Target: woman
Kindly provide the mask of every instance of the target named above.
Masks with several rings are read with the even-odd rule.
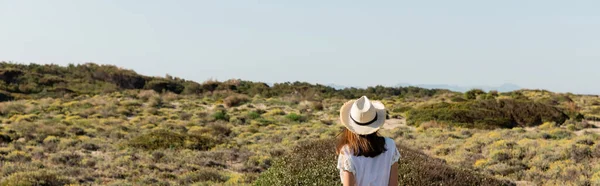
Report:
[[[398,185],[398,160],[400,156],[399,152],[396,148],[395,143],[392,139],[381,137],[377,132],[386,120],[386,113],[383,103],[376,101],[370,101],[367,97],[363,96],[357,100],[351,100],[344,104],[340,110],[340,118],[341,122],[345,127],[339,138],[336,151],[338,155],[338,162],[337,167],[340,171],[341,180],[344,186],[377,186]]]

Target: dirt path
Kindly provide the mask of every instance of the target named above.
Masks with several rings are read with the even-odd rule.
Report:
[[[596,134],[600,134],[600,122],[594,121],[585,121],[587,122],[593,127],[584,129],[574,132],[577,136],[583,135],[587,132],[596,133]]]
[[[416,129],[412,126],[408,126],[406,123],[406,119],[402,118],[404,119],[387,119],[384,124],[382,128],[385,129],[392,129],[400,127],[404,127],[411,128],[413,130],[415,130]]]

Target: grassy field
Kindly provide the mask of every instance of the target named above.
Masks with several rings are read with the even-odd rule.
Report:
[[[0,93],[6,100],[0,103],[0,185],[72,184],[91,185],[274,185],[339,184],[331,140],[342,130],[338,120],[338,109],[350,97],[364,94],[381,100],[387,107],[390,121],[400,121],[397,126],[382,131],[383,135],[391,137],[397,142],[405,159],[401,160],[400,183],[411,185],[446,183],[461,185],[535,184],[540,185],[600,185],[600,148],[596,121],[600,115],[600,97],[588,95],[561,94],[538,90],[524,90],[507,93],[473,91],[462,93],[438,90],[375,88],[359,90],[353,89],[338,91],[317,85],[299,83],[281,84],[265,89],[261,83],[219,82],[194,83],[174,78],[157,78],[147,81],[164,82],[128,88],[129,84],[73,80],[78,87],[98,87],[93,84],[102,84],[104,88],[82,92],[63,83],[34,91],[14,84],[30,84],[7,78],[10,71],[0,71]],[[22,81],[35,81],[50,76],[45,71],[35,75],[21,75]],[[64,77],[53,75],[56,81],[68,81]],[[51,67],[59,69],[80,68],[76,67]],[[315,151],[319,154],[301,154]],[[156,87],[165,88],[158,93]],[[169,90],[182,90],[176,93]]]

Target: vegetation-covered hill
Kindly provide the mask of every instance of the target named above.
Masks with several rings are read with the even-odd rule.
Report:
[[[361,95],[368,95],[374,98],[381,98],[402,95],[431,96],[438,93],[449,92],[445,90],[430,90],[416,87],[394,88],[379,86],[362,89],[351,88],[342,90],[338,90],[322,85],[315,85],[307,83],[295,82],[278,83],[271,87],[264,83],[237,80],[233,80],[224,82],[208,81],[201,84],[170,76],[162,77],[151,77],[140,75],[132,71],[109,65],[99,65],[91,63],[80,65],[71,65],[64,67],[56,65],[20,64],[0,62],[0,90],[4,91],[0,98],[4,100],[15,98],[35,98],[73,94],[92,94],[107,93],[131,89],[137,89],[154,90],[158,92],[166,91],[180,94],[193,95],[207,93],[237,93],[251,96],[258,95],[265,97],[271,97],[292,96],[296,99],[303,99],[320,100],[333,97],[342,98],[351,98]]]
[[[409,185],[422,185],[424,179],[431,183],[453,183],[460,178],[467,185],[507,183],[503,180],[524,181],[547,185],[582,184],[600,184],[600,146],[594,120],[600,116],[600,100],[597,96],[554,93],[540,90],[523,90],[507,93],[487,92],[473,90],[463,94],[446,90],[431,90],[413,87],[372,87],[364,89],[353,88],[338,90],[325,86],[299,82],[277,84],[270,86],[263,83],[238,80],[195,82],[172,77],[149,77],[113,66],[89,64],[68,66],[0,63],[0,185],[26,184],[35,180],[57,185],[68,183],[111,185],[169,185],[214,184],[237,185],[243,184],[294,183],[294,177],[315,176],[312,171],[295,173],[286,177],[281,167],[293,166],[279,158],[289,159],[290,152],[309,147],[326,147],[333,144],[325,142],[336,136],[342,127],[337,122],[338,109],[347,100],[364,95],[383,101],[387,108],[390,120],[406,122],[394,128],[383,130],[383,134],[396,140],[406,157],[402,162],[400,182]],[[319,151],[315,156],[292,157],[305,164],[304,170],[323,170],[309,183],[333,183],[335,176],[327,165],[336,159],[329,159],[333,149]],[[418,168],[431,167],[441,171],[429,172]],[[315,144],[295,147],[299,144]]]

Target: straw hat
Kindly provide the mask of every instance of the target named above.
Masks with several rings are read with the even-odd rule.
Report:
[[[362,96],[362,97],[356,100],[352,100],[347,102],[341,107],[340,112],[340,118],[341,122],[346,128],[355,133],[361,135],[365,135],[373,133],[377,131],[384,124],[386,117],[386,113],[384,105],[378,101],[370,101],[366,96]]]

